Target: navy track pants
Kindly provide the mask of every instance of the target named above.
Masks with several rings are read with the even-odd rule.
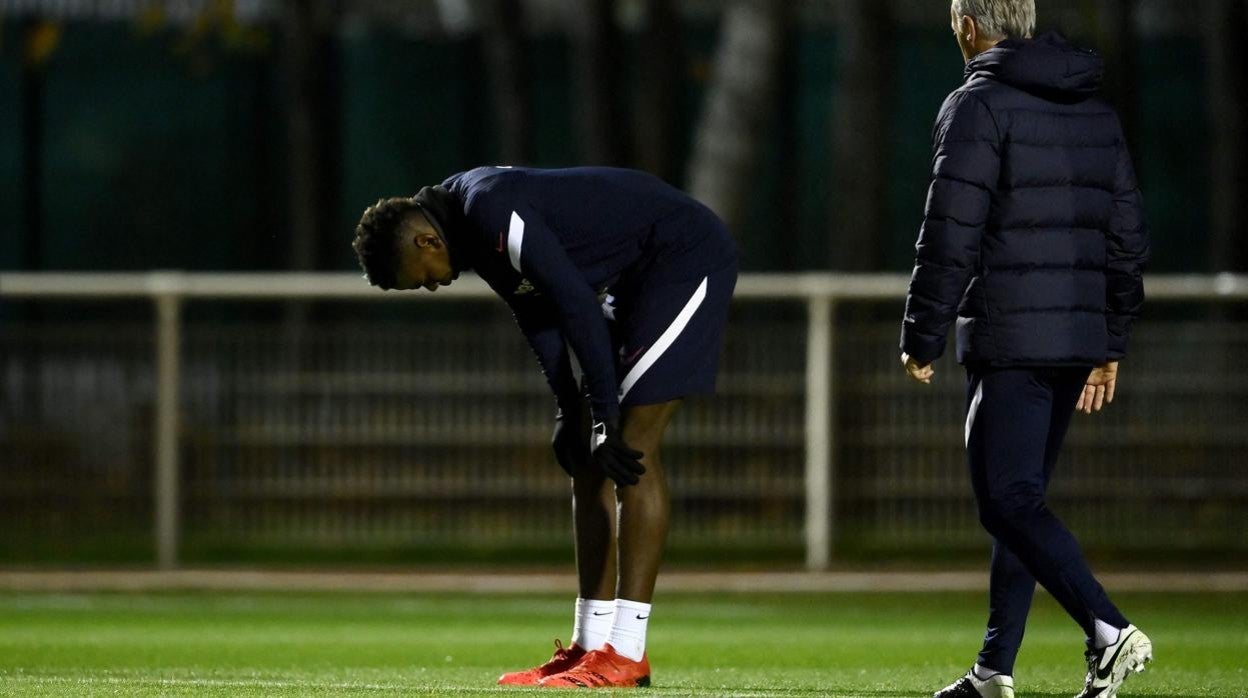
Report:
[[[1090,370],[1086,367],[1000,368],[968,365],[965,438],[971,479],[982,525],[994,537],[990,581],[990,618],[978,664],[1004,674],[1012,674],[1037,580],[1092,639],[1097,619],[1120,628],[1129,625],[1094,577],[1073,535],[1046,505],[1045,492],[1079,396]]]

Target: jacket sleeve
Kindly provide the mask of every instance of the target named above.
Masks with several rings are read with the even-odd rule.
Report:
[[[522,204],[510,212],[507,245],[511,264],[550,301],[556,316],[555,325],[575,355],[587,382],[592,410],[596,419],[618,419],[619,413],[615,363],[609,331],[596,293],[568,256],[556,236],[530,206]],[[552,328],[539,332],[530,339],[547,369],[546,361],[555,355]],[[556,378],[562,383],[562,368],[557,366]]]
[[[569,408],[575,405],[580,396],[576,378],[572,369],[567,345],[560,327],[559,314],[552,304],[542,297],[517,297],[509,302],[516,321],[536,355],[539,363],[558,405],[562,408]]]
[[[1132,324],[1140,313],[1144,300],[1143,271],[1150,255],[1150,242],[1142,206],[1142,197],[1137,184],[1131,158],[1124,141],[1120,141],[1118,148],[1113,210],[1106,240],[1106,316],[1108,335],[1107,360],[1116,361],[1125,356]]]
[[[981,240],[988,219],[992,195],[996,188],[1000,169],[1000,140],[993,116],[979,98],[967,92],[954,92],[943,105],[934,130],[933,169],[924,218],[916,247],[916,258],[906,302],[900,347],[920,364],[930,363],[942,355],[948,330],[957,313],[957,308],[978,263]]]

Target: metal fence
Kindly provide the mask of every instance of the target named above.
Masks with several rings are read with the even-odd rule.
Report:
[[[534,360],[501,303],[475,278],[433,294],[378,293],[352,274],[0,274],[0,280],[0,559],[80,561],[151,559],[154,538],[156,563],[339,558],[449,560],[467,552],[525,554],[569,547],[568,485],[547,451],[551,404]],[[903,275],[743,275],[727,338],[719,395],[683,406],[670,431],[666,456],[673,492],[673,557],[758,561],[790,558],[820,569],[835,557],[942,555],[985,548],[965,476],[960,441],[964,378],[949,358],[941,359],[935,387],[912,385],[899,370],[896,347]],[[1053,505],[1091,548],[1109,553],[1241,553],[1248,549],[1248,476],[1243,466],[1248,440],[1248,377],[1235,368],[1248,353],[1248,277],[1150,277],[1148,316],[1138,327],[1116,402],[1106,413],[1076,421],[1052,494]]]

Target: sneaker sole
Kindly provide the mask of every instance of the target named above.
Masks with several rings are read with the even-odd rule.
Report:
[[[639,688],[648,688],[652,684],[649,675],[638,678],[633,686],[623,685],[609,686],[569,685],[565,685],[535,684],[536,687],[541,687],[553,689],[590,690],[603,690],[626,689],[634,687]]]

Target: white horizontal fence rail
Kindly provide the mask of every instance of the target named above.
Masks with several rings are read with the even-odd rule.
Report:
[[[155,305],[155,407],[153,436],[156,561],[161,568],[169,569],[178,566],[179,521],[179,398],[183,303],[189,300],[340,301],[428,302],[493,298],[493,293],[480,279],[470,275],[435,293],[399,293],[376,290],[354,273],[203,273],[157,272],[146,273],[0,272],[0,300],[99,300],[146,299]],[[807,313],[804,424],[805,531],[806,564],[811,569],[825,569],[834,555],[834,545],[837,418],[835,312],[843,301],[896,301],[898,319],[908,280],[907,274],[873,274],[798,273],[794,274],[743,274],[734,295],[737,301],[791,301],[805,303]],[[1145,283],[1149,302],[1242,302],[1248,300],[1248,275],[1152,275]]]

